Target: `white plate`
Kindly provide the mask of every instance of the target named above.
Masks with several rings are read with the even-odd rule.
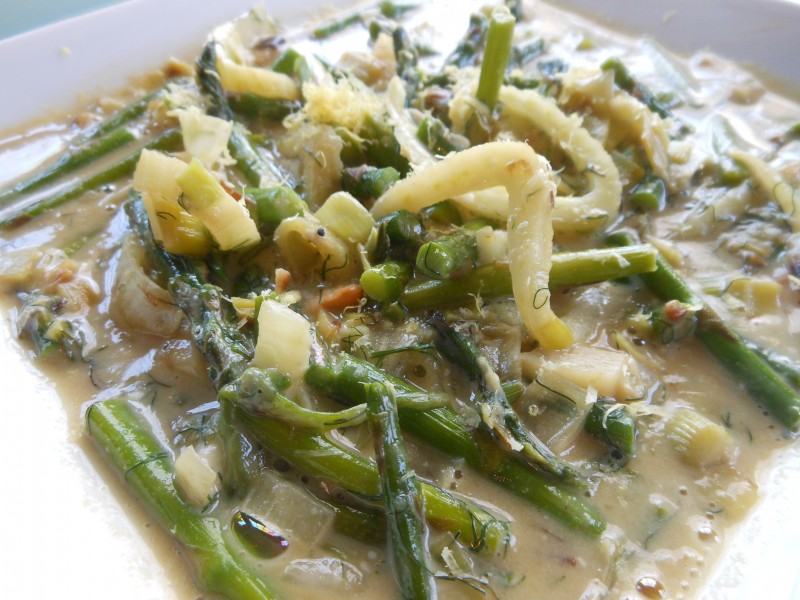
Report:
[[[167,574],[159,564],[170,552],[152,549],[125,517],[130,498],[114,498],[75,441],[82,425],[74,415],[67,418],[53,389],[33,367],[21,361],[18,348],[4,322],[0,358],[5,413],[0,422],[0,472],[4,480],[0,503],[5,551],[0,596],[7,598],[112,598],[138,600],[195,597],[186,575]],[[214,25],[247,9],[253,0],[218,2],[187,0],[135,0],[0,42],[0,60],[7,85],[0,101],[0,131],[9,130],[53,111],[67,111],[83,100],[122,88],[129,78],[156,67],[169,55],[191,57]],[[601,20],[653,36],[682,53],[707,48],[735,59],[759,65],[800,89],[800,63],[797,59],[800,6],[785,1],[707,0],[676,0],[644,3],[637,0],[605,0],[600,10],[594,0],[566,0],[563,4],[585,10],[596,10]],[[800,598],[796,566],[799,559],[800,520],[793,509],[800,494],[800,456],[796,447],[767,487],[769,493],[747,524],[709,587],[706,597],[742,600],[763,597],[778,600]],[[309,8],[331,3],[318,0],[296,0],[290,5],[267,0],[267,11],[289,23],[309,14]],[[152,542],[164,539],[154,526],[144,536]],[[144,520],[141,511],[134,518]]]

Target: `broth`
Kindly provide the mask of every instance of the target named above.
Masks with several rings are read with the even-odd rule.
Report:
[[[560,457],[579,467],[591,482],[581,496],[602,512],[609,525],[598,539],[580,534],[451,457],[408,435],[406,441],[416,475],[446,490],[481,502],[510,523],[515,542],[499,557],[467,552],[475,577],[486,576],[497,598],[692,598],[699,593],[712,567],[758,498],[759,483],[777,452],[792,443],[784,429],[692,335],[666,345],[645,333],[641,315],[657,304],[652,293],[636,281],[558,287],[551,299],[555,312],[567,321],[581,344],[628,352],[638,365],[642,396],[624,399],[633,409],[639,433],[637,453],[626,463],[605,445],[584,433],[556,433],[565,422],[564,409],[536,383],[543,355],[519,330],[523,328],[510,300],[501,298],[446,311],[450,320],[482,323],[484,349],[497,342],[493,363],[503,365],[502,352],[524,350],[501,378],[522,378],[528,386],[517,406],[527,427],[559,447]],[[721,128],[752,153],[770,151],[788,184],[798,186],[799,141],[775,142],[800,121],[800,106],[763,89],[750,75],[715,57],[699,54],[682,66],[650,45],[624,38],[542,4],[517,28],[518,44],[544,38],[546,51],[527,71],[545,62],[595,68],[610,56],[622,56],[641,82],[659,92],[675,91],[684,101],[673,109],[676,120],[690,127],[691,157],[675,142],[669,204],[663,211],[642,214],[626,207],[620,225],[643,230],[727,323],[742,335],[799,363],[800,308],[792,266],[798,263],[797,233],[790,233],[779,212],[743,182],[737,188],[712,185],[708,161],[717,156]],[[121,210],[130,186],[121,182],[97,190],[1,235],[4,254],[43,247],[70,248],[70,258],[87,269],[86,276],[98,284],[98,301],[85,318],[98,339],[81,362],[56,355],[36,363],[63,399],[71,431],[81,432],[88,406],[124,393],[134,395],[138,409],[162,429],[163,444],[177,457],[181,445],[203,445],[203,426],[219,410],[206,367],[186,325],[169,338],[143,334],[116,322],[109,308],[128,224]],[[391,560],[383,546],[363,544],[337,532],[304,531],[300,522],[282,526],[289,538],[288,551],[271,560],[245,559],[254,571],[276,581],[286,598],[330,597],[379,597],[393,588]],[[265,451],[250,459],[261,480],[245,500],[220,496],[206,508],[224,524],[237,509],[269,512],[264,499],[280,494],[315,507],[305,484],[322,497],[330,485],[326,478],[309,478],[286,460]],[[683,460],[667,430],[669,420],[680,407],[691,407],[730,433],[734,449],[724,461],[699,466]],[[378,316],[360,342],[340,334],[346,326],[362,336],[349,311],[330,312],[338,330],[326,341],[334,348],[378,351],[432,341],[425,312],[394,323]],[[464,405],[476,392],[447,360],[407,351],[380,363],[388,370],[430,391],[445,391]],[[9,181],[71,138],[76,128],[64,123],[49,124],[0,141],[0,169]],[[400,22],[423,46],[443,49],[419,63],[430,69],[454,47],[463,27],[434,32],[449,10],[445,4],[412,12]],[[366,32],[350,28],[323,42],[291,40],[294,48],[336,62],[345,48],[367,51]],[[296,273],[293,286],[309,316],[318,311],[319,282]],[[602,244],[601,234],[556,235],[558,251],[580,250]],[[746,276],[779,283],[760,301],[756,291],[731,292],[732,281]],[[480,597],[480,593],[462,581],[439,581],[442,598]],[[363,424],[347,432],[349,443],[366,456],[373,456],[370,434]],[[11,321],[18,319],[25,290],[6,280]],[[450,534],[431,530],[431,548],[463,550]],[[266,249],[258,262],[269,274],[286,263],[274,249]],[[338,410],[339,405],[317,394],[312,397],[319,409]],[[79,442],[96,463],[100,458],[84,434]],[[597,135],[605,135],[600,117],[586,119]],[[160,533],[147,535],[148,543],[174,545]],[[137,509],[132,519],[149,527],[150,519]],[[166,118],[158,111],[158,124],[138,132],[162,129]],[[569,162],[558,150],[551,151],[554,164]],[[282,135],[280,127],[270,126],[257,134]],[[452,568],[433,552],[440,573]],[[143,86],[154,90],[161,82],[154,76]],[[297,174],[299,160],[282,163]],[[224,525],[226,539],[236,544],[235,535]],[[309,566],[332,569],[326,574],[314,573]],[[316,321],[317,332],[324,338],[324,322]],[[109,112],[100,107],[89,121]],[[178,586],[188,598],[197,592]],[[535,146],[538,132],[528,131]]]

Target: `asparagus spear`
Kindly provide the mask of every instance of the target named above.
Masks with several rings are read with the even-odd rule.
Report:
[[[431,115],[426,115],[420,123],[416,133],[417,137],[433,154],[443,156],[456,151],[465,150],[469,143],[467,139],[453,134],[442,121]]]
[[[138,161],[142,148],[140,148],[130,154],[99,173],[94,174],[58,192],[54,195],[42,199],[16,210],[9,216],[0,221],[0,229],[11,229],[19,226],[50,209],[54,208],[103,185],[112,183],[123,177],[132,173]],[[171,150],[179,146],[182,140],[181,132],[177,129],[169,129],[145,145],[144,148],[159,150]]]
[[[338,428],[358,425],[367,419],[367,406],[362,404],[335,412],[315,411],[302,407],[282,394],[280,392],[291,384],[291,379],[286,375],[273,370],[262,370],[254,368],[248,368],[233,382],[220,390],[219,396],[222,401],[236,405],[253,415],[277,419],[296,427],[322,432]]]
[[[449,407],[426,411],[408,410],[399,405],[399,412],[402,428],[448,455],[464,458],[466,463],[482,474],[571,527],[593,537],[599,535],[605,529],[605,522],[596,510],[577,496],[553,484],[549,477],[531,468],[529,464],[501,451],[485,430],[473,430]],[[347,354],[340,354],[329,366],[311,365],[304,378],[308,384],[340,402],[349,405],[366,401],[364,384],[375,383],[392,386],[398,398],[407,393],[420,393],[417,389],[404,381],[389,375],[372,364]]]
[[[437,598],[436,585],[432,572],[428,566],[427,528],[422,516],[422,496],[418,480],[409,465],[400,431],[397,409],[391,389],[380,384],[369,384],[366,389],[369,427],[372,433],[376,459],[380,474],[382,494],[386,504],[387,528],[387,539],[392,558],[393,572],[403,598],[409,600],[424,600]]]
[[[653,175],[649,175],[637,184],[630,192],[629,198],[630,202],[633,207],[645,212],[663,210],[666,205],[667,197],[666,185],[661,179]]]
[[[633,418],[625,405],[612,402],[606,402],[598,401],[593,404],[588,413],[583,428],[592,435],[628,456],[634,456],[637,431]]]
[[[313,30],[312,34],[315,39],[320,40],[324,39],[362,21],[365,11],[363,10],[356,10],[355,12],[340,18],[326,22]],[[378,6],[378,12],[383,16],[389,19],[396,19],[409,11],[414,9],[418,5],[412,4],[398,4],[388,1],[383,1]]]
[[[406,105],[408,105],[415,96],[421,81],[421,74],[418,68],[419,52],[412,42],[405,28],[396,25],[392,33],[393,44],[396,61],[396,69],[397,75],[407,83]]]
[[[772,369],[768,363],[749,347],[741,337],[723,322],[713,309],[696,294],[660,254],[657,258],[657,271],[640,275],[644,282],[654,294],[665,301],[678,300],[683,303],[702,307],[695,314],[697,321],[695,335],[745,387],[754,399],[762,403],[783,425],[795,432],[800,426],[800,396]],[[609,243],[621,246],[632,246],[636,241],[631,234],[622,232],[609,237]]]
[[[457,226],[463,223],[462,218],[455,203],[449,200],[442,201],[427,207],[420,212],[425,221],[429,221],[441,226],[453,225]]]
[[[377,198],[380,196],[400,179],[400,173],[392,167],[380,168],[364,166],[343,169],[342,178],[342,189],[350,193],[358,199]]]
[[[416,268],[427,277],[439,280],[451,278],[471,269],[478,254],[476,238],[471,232],[463,231],[458,231],[452,234],[443,236],[425,243],[419,248],[416,259]]]
[[[480,53],[484,46],[489,24],[489,20],[483,15],[479,13],[475,13],[470,16],[468,28],[466,34],[459,42],[454,50],[445,60],[445,66],[455,66],[460,68],[477,65],[480,58]]]
[[[92,143],[82,147],[70,146],[67,150],[55,163],[24,180],[14,185],[0,195],[0,206],[6,205],[12,200],[25,193],[33,192],[47,183],[51,182],[77,169],[103,157],[115,150],[136,140],[135,134],[126,129],[122,128],[114,131]]]
[[[327,499],[336,511],[334,525],[335,530],[342,534],[365,543],[375,545],[385,543],[386,539],[386,519],[384,511],[368,509],[349,505]]]
[[[209,374],[215,388],[219,389],[234,379],[248,367],[253,355],[252,344],[238,329],[228,326],[223,313],[224,299],[221,289],[203,282],[195,262],[166,252],[155,244],[150,231],[148,218],[140,197],[124,206],[133,227],[143,241],[156,270],[169,281],[169,287],[175,301],[189,320],[194,343],[209,363]],[[232,406],[223,402],[221,406],[219,432],[223,445],[225,460],[222,482],[226,493],[242,496],[248,487],[249,477],[244,457],[247,443],[233,424]]]
[[[294,429],[276,420],[260,418],[237,408],[237,418],[261,446],[283,458],[305,473],[334,481],[348,491],[366,498],[380,499],[380,487],[378,469],[373,461],[331,442],[323,436],[306,430]],[[491,551],[502,549],[509,543],[507,526],[491,515],[471,504],[461,500],[434,486],[422,482],[421,489],[424,499],[426,518],[431,525],[457,535],[476,550],[484,547]]]
[[[208,591],[235,600],[265,600],[277,598],[277,594],[268,584],[245,569],[238,560],[223,535],[223,529],[217,519],[200,514],[181,499],[174,487],[174,477],[171,453],[161,445],[129,401],[122,397],[94,403],[86,413],[88,431],[100,449],[140,500],[164,527],[174,535],[194,562],[200,584]]]
[[[271,186],[262,188],[246,188],[244,196],[254,209],[250,212],[255,218],[260,230],[270,233],[285,219],[299,214],[308,209],[306,202],[292,189],[285,186]]]
[[[749,348],[765,361],[775,372],[784,377],[791,386],[800,391],[800,365],[772,350],[768,350],[749,340],[743,340]]]
[[[423,242],[422,234],[423,230],[420,216],[405,209],[401,209],[378,219],[378,240],[374,253],[375,260],[384,260],[389,257],[397,259],[413,260],[417,253],[419,247]]]
[[[323,40],[337,33],[346,29],[351,26],[361,22],[362,16],[360,12],[356,12],[343,18],[328,22],[318,27],[313,30],[313,37],[318,40]]]
[[[553,255],[550,276],[550,285],[581,285],[653,271],[656,267],[656,250],[648,245],[637,245],[624,248],[600,249],[578,252],[557,253]],[[495,263],[476,268],[460,279],[427,281],[406,287],[399,301],[410,310],[424,309],[473,302],[476,296],[488,298],[512,295],[511,280],[507,263]]]
[[[477,381],[481,398],[476,404],[483,425],[499,437],[500,441],[510,449],[525,456],[538,466],[559,477],[572,476],[577,479],[569,466],[555,456],[550,449],[533,434],[525,428],[508,400],[496,374],[473,340],[450,326],[439,318],[434,318],[431,322],[438,335],[436,344],[441,354],[459,367],[473,380]]]
[[[202,91],[207,95],[210,105],[209,114],[234,123],[228,145],[231,155],[249,183],[260,188],[267,183],[274,184],[281,184],[285,176],[275,165],[264,160],[250,141],[243,126],[235,121],[234,116],[221,85],[216,65],[216,47],[214,41],[207,43],[197,61],[197,76]]]
[[[306,57],[293,48],[287,48],[273,64],[271,70],[296,78],[301,83],[315,80],[315,76],[311,67]],[[299,102],[296,107],[299,108]]]
[[[503,83],[505,72],[511,51],[515,19],[507,7],[499,6],[493,12],[490,19],[486,40],[486,44],[479,79],[476,98],[492,109],[497,102],[500,88]]]
[[[663,118],[669,118],[671,114],[670,110],[660,102],[652,92],[640,82],[636,80],[624,64],[619,58],[609,58],[601,65],[601,69],[613,71],[615,83],[622,89],[628,92],[646,105],[651,110]]]
[[[521,69],[531,61],[544,53],[545,49],[545,41],[541,38],[537,38],[530,42],[512,47],[509,63],[507,70],[515,69]],[[531,83],[527,84],[532,86],[532,80],[525,78],[516,78],[517,82],[527,81]],[[515,15],[516,19],[520,21],[521,17]]]
[[[226,322],[220,312],[221,289],[202,283],[189,262],[171,255],[155,245],[149,232],[147,217],[141,201],[126,204],[129,217],[142,238],[157,270],[168,275],[174,274],[170,287],[177,304],[183,309],[190,321],[195,344],[209,361],[210,374],[217,389],[239,377],[248,366],[252,351],[249,343],[240,331]],[[378,473],[374,463],[331,442],[322,436],[293,428],[277,420],[258,418],[234,406],[222,397],[222,422],[230,424],[234,413],[261,445],[310,474],[331,478],[348,490],[369,497],[378,496]],[[476,548],[487,547],[494,550],[508,543],[509,534],[505,525],[478,507],[456,498],[433,486],[423,484],[427,518],[434,525],[459,535]],[[440,399],[422,397],[417,404],[424,405],[428,402],[441,406]],[[408,401],[421,396],[412,392],[404,397]],[[224,413],[228,406],[232,415]]]
[[[280,122],[288,115],[298,111],[301,103],[294,101],[264,98],[251,93],[244,93],[240,95],[231,97],[229,101],[229,105],[234,112],[250,117],[270,121]]]
[[[118,110],[107,119],[94,125],[74,139],[72,141],[70,145],[76,147],[92,139],[103,136],[134,120],[146,111],[151,102],[163,94],[163,88],[143,96]]]
[[[412,274],[412,268],[409,263],[394,261],[387,261],[365,269],[360,278],[360,283],[366,296],[380,303],[392,302],[398,299],[402,291]]]

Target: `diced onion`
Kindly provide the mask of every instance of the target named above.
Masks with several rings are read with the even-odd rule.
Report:
[[[196,106],[191,108],[177,111],[185,149],[193,157],[201,161],[205,166],[210,168],[217,163],[231,164],[232,162],[227,150],[228,143],[233,127],[233,123],[219,118],[204,114]]]
[[[260,243],[260,237],[257,227],[244,205],[228,194],[225,190],[197,159],[193,159],[176,180],[178,185],[185,195],[185,205],[189,212],[200,220],[208,229],[221,250],[238,250]]]
[[[195,506],[201,508],[208,504],[213,497],[216,491],[217,474],[196,451],[193,445],[182,449],[174,464],[176,484],[183,494],[186,500]]]
[[[356,243],[365,244],[375,226],[375,220],[366,208],[348,192],[338,192],[331,195],[316,212],[315,216],[323,226],[331,230],[341,238],[354,244]]]
[[[349,278],[359,264],[350,255],[348,247],[333,231],[329,231],[313,216],[308,214],[284,219],[275,231],[274,240],[291,269],[292,275],[300,278],[314,273],[321,276],[326,282],[335,282]]]
[[[271,299],[266,299],[261,305],[258,315],[258,338],[252,365],[262,369],[275,368],[299,380],[308,368],[312,345],[311,325],[305,318],[288,307]]]
[[[594,387],[600,396],[611,397],[621,401],[630,400],[642,397],[644,393],[644,386],[635,360],[625,352],[611,349],[577,344],[568,349],[547,354],[541,365],[540,372],[553,372],[583,388]]]

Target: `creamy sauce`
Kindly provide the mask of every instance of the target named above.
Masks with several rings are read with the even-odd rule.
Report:
[[[633,343],[647,393],[636,421],[639,427],[638,454],[624,466],[615,463],[606,447],[585,434],[560,440],[562,456],[593,475],[588,500],[602,511],[610,524],[600,540],[587,539],[456,462],[408,438],[416,474],[445,488],[484,501],[510,519],[515,541],[501,559],[471,553],[477,573],[491,572],[493,593],[504,600],[539,598],[691,598],[698,594],[713,565],[758,497],[758,483],[776,451],[792,443],[781,428],[692,337],[668,345],[641,341],[631,331],[634,315],[654,303],[647,290],[611,284],[565,289],[553,297],[554,310],[572,326],[579,340],[601,347],[620,348],[619,336]],[[90,265],[91,277],[101,285],[101,301],[89,319],[98,336],[97,349],[84,364],[54,357],[38,364],[63,399],[71,432],[81,432],[85,407],[129,388],[142,393],[141,403],[148,414],[154,406],[165,429],[165,444],[179,444],[181,427],[211,411],[215,396],[185,329],[171,347],[161,338],[131,332],[109,320],[108,301],[126,222],[118,211],[128,192],[122,185],[88,195],[1,237],[2,252],[51,245],[61,247],[85,239],[72,258]],[[684,67],[692,88],[673,90],[674,82],[664,81],[646,45],[610,34],[539,4],[526,27],[549,43],[546,58],[562,57],[570,64],[598,65],[608,56],[623,56],[629,68],[656,92],[674,90],[688,101],[674,113],[697,129],[697,147],[712,153],[712,127],[723,114],[743,141],[757,150],[772,150],[773,140],[800,121],[800,107],[768,92],[762,93],[747,74],[713,57],[697,56]],[[278,581],[286,598],[375,598],[392,594],[392,576],[384,548],[361,544],[334,532],[324,536],[294,533],[287,553],[268,561],[253,561],[253,566]],[[704,216],[718,189],[703,188],[672,199],[671,208],[656,217],[629,216],[630,226],[648,219],[653,237],[670,241],[682,271],[698,290],[740,271],[744,255],[720,249],[717,243],[733,225]],[[750,339],[800,362],[798,291],[783,283],[772,305],[763,310],[725,293],[705,296],[726,322]],[[729,430],[737,449],[729,463],[699,467],[684,463],[665,436],[665,416],[681,406],[692,407]],[[31,169],[72,135],[71,127],[54,123],[0,142],[0,171],[8,181]],[[416,355],[411,363],[392,359],[395,371],[428,389],[467,391],[451,381],[446,363]],[[346,577],[291,576],[290,562],[310,557],[346,561],[364,576],[360,583],[347,584]],[[406,26],[410,33],[448,53],[464,29],[454,26],[443,37],[433,33],[445,9],[430,8],[434,15],[412,13]],[[516,407],[522,413],[541,414],[524,418],[527,425],[545,438],[553,411],[533,384]],[[325,47],[325,56],[336,61],[343,48],[365,49],[364,34],[347,32]],[[171,548],[173,543],[153,527],[140,509],[130,514],[153,547]],[[785,282],[785,267],[771,256],[758,263],[750,253],[752,273]],[[797,186],[799,152],[797,140],[780,149],[781,162]],[[440,598],[481,597],[462,582],[439,582]],[[363,427],[347,435],[366,456],[372,452],[368,433]],[[273,457],[264,457],[264,466],[280,466],[280,477],[295,483],[301,475]],[[398,345],[398,337],[388,328],[374,335],[375,347]],[[557,239],[563,250],[596,245],[600,239],[577,240]],[[110,477],[84,435],[79,442],[104,474]],[[212,511],[225,522],[233,507],[224,499]],[[752,101],[731,102],[731,82],[745,95],[752,91]],[[433,532],[432,546],[448,544],[447,534]],[[166,564],[173,552],[162,548],[157,557]],[[191,597],[197,593],[179,584],[179,594]],[[13,320],[18,300],[8,295]]]

